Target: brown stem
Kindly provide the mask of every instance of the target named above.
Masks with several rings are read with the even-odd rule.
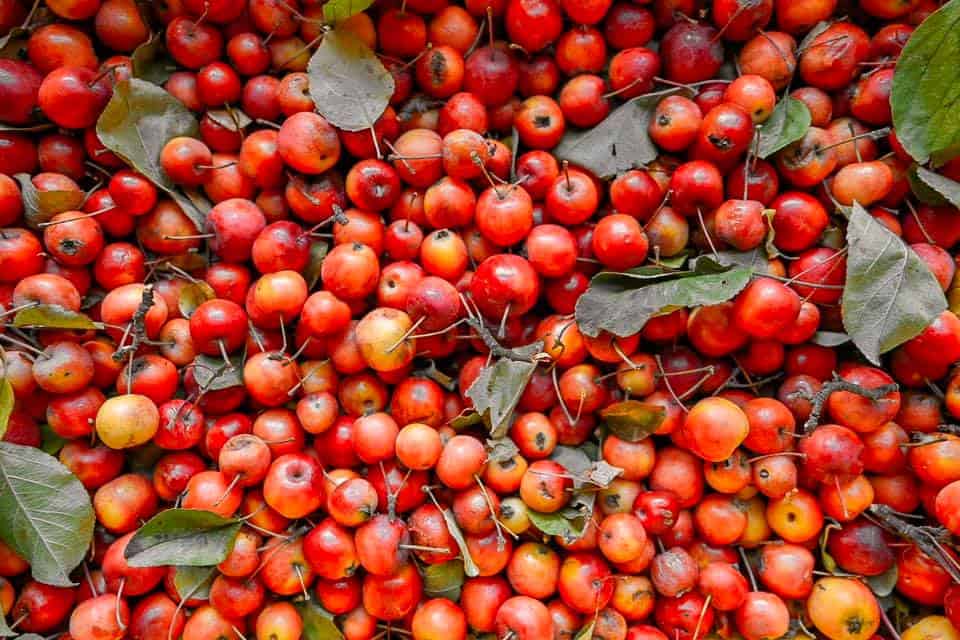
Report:
[[[804,433],[810,433],[818,426],[825,403],[831,394],[836,391],[844,391],[856,394],[875,402],[879,401],[889,394],[897,391],[900,387],[894,383],[870,389],[865,388],[859,385],[842,379],[835,374],[833,380],[825,383],[813,398],[811,412],[803,427]]]

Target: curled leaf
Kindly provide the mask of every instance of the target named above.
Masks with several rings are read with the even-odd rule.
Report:
[[[199,354],[195,359],[192,366],[195,380],[201,389],[212,391],[226,389],[243,385],[242,371],[243,367],[243,359],[239,357],[231,357],[230,362],[225,362],[220,358]]]
[[[181,288],[178,303],[179,309],[184,318],[189,319],[200,305],[207,301],[214,299],[216,295],[212,287],[205,281],[198,280],[190,283]]]
[[[523,392],[537,367],[537,362],[518,360],[501,356],[491,365],[483,368],[480,374],[465,394],[473,401],[476,410],[488,424],[491,436],[496,439],[504,436],[510,425],[511,418]],[[542,341],[522,348],[523,352],[532,356],[542,350]]]
[[[488,450],[488,454],[487,458],[489,462],[503,462],[511,460],[520,452],[513,439],[509,438],[495,439],[488,439],[486,444]]]
[[[948,202],[955,207],[960,207],[960,183],[947,177],[929,170],[921,166],[917,166],[910,172],[911,182],[914,192],[921,200],[935,204],[943,204]],[[922,197],[918,190],[917,181],[926,188],[927,198]],[[939,202],[930,197],[930,192],[938,198]]]
[[[442,597],[455,601],[459,600],[462,586],[465,580],[465,574],[463,562],[459,559],[455,559],[443,563],[426,565],[421,572],[424,580],[424,594],[431,598]]]
[[[15,399],[13,388],[8,378],[4,375],[0,380],[0,439],[2,439],[7,430],[9,419],[14,407]]]
[[[328,252],[329,248],[326,243],[319,241],[313,241],[311,244],[308,264],[304,271],[303,275],[309,290],[312,290],[320,280],[322,264]]]
[[[176,63],[167,54],[164,44],[164,34],[160,32],[152,34],[148,40],[137,47],[131,55],[131,61],[134,77],[156,84],[161,84],[167,81],[172,73],[177,67]]]
[[[67,309],[58,305],[48,304],[39,304],[21,310],[14,316],[13,325],[19,328],[59,329],[76,330],[101,329],[102,325],[90,319],[87,315]]]
[[[618,437],[629,442],[639,442],[654,433],[666,417],[666,412],[663,407],[634,400],[628,400],[609,405],[601,413],[601,417],[609,431]]]
[[[31,176],[25,173],[17,173],[14,177],[19,184],[24,211],[24,217],[28,225],[35,229],[41,224],[47,222],[60,213],[79,209],[83,205],[84,193],[78,189],[74,190],[39,190],[33,183]]]
[[[325,34],[320,45],[309,61],[307,72],[309,76],[309,91],[318,112],[336,127],[349,131],[358,131],[370,128],[383,113],[394,90],[394,80],[375,54],[362,42],[348,31],[334,29]]]

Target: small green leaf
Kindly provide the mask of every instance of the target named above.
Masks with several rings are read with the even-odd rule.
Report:
[[[351,33],[335,29],[325,34],[320,45],[308,63],[309,91],[318,112],[336,127],[349,131],[358,131],[370,128],[384,112],[394,91],[394,79],[373,51]]]
[[[207,282],[200,280],[188,283],[181,288],[178,302],[178,306],[181,314],[185,318],[189,319],[197,308],[205,302],[216,298],[216,294],[211,286]]]
[[[344,637],[334,622],[332,614],[324,609],[319,603],[312,599],[296,601],[295,606],[303,622],[303,640],[342,640]]]
[[[173,581],[174,588],[181,599],[189,599],[206,600],[209,596],[209,590],[213,581],[219,572],[216,566],[195,567],[189,566],[175,566],[173,570],[174,574]]]
[[[948,305],[938,282],[924,262],[900,239],[858,204],[854,203],[847,229],[847,271],[841,306],[844,326],[848,335],[869,361],[879,366],[881,355],[921,333]]]
[[[103,326],[91,320],[87,315],[67,309],[58,305],[48,304],[39,304],[19,311],[14,317],[13,326],[20,328],[29,328],[78,330],[99,329]]]
[[[457,431],[465,430],[469,428],[483,423],[483,416],[475,411],[469,410],[464,411],[449,422],[450,427]]]
[[[323,7],[324,22],[335,26],[345,21],[351,17],[364,11],[373,4],[373,0],[328,0]]]
[[[465,580],[465,573],[463,563],[459,558],[438,564],[431,564],[424,567],[422,573],[424,581],[424,594],[431,598],[442,597],[455,601],[459,600],[462,586]]]
[[[666,416],[666,412],[663,407],[634,400],[628,400],[609,405],[601,411],[601,417],[609,431],[618,437],[629,442],[638,442],[652,435],[662,423]]]
[[[33,579],[46,584],[66,587],[74,584],[69,575],[80,563],[85,556],[92,538],[95,519],[88,492],[77,478],[55,458],[36,448],[0,442],[0,513],[4,514],[0,522],[0,538],[30,563]]]
[[[198,354],[192,364],[194,377],[199,387],[207,391],[215,391],[244,385],[242,374],[243,370],[243,358],[239,356],[232,356],[229,363],[225,363],[222,358]]]
[[[948,202],[955,207],[960,207],[960,183],[947,177],[929,170],[921,166],[916,166],[911,173],[911,177],[915,175],[916,179],[937,196],[938,196],[941,202],[933,202],[933,204],[942,204]],[[914,192],[919,198],[925,202],[930,202],[919,195],[914,187]],[[910,183],[916,187],[912,179]]]
[[[960,37],[960,0],[951,0],[925,19],[910,36],[897,61],[890,97],[893,124],[899,141],[907,152],[922,165],[930,161],[937,167],[960,153],[960,110],[954,108],[960,99]]]
[[[673,88],[632,98],[609,114],[604,120],[594,127],[582,130],[568,131],[558,146],[553,149],[553,154],[560,160],[566,160],[590,171],[598,177],[603,179],[615,177],[619,173],[651,163],[660,153],[648,134],[649,123],[657,106],[662,99],[675,94],[692,95],[692,91],[680,88]]]
[[[8,378],[5,375],[0,381],[0,439],[2,439],[7,430],[10,416],[12,413],[15,403],[15,397],[13,388]]]
[[[509,428],[511,419],[522,394],[537,367],[536,362],[522,361],[501,357],[491,365],[483,368],[480,374],[465,394],[473,401],[476,411],[482,415],[490,428],[490,435],[495,439],[503,437]],[[542,350],[542,341],[526,346],[519,350],[531,357]]]
[[[44,423],[40,427],[42,439],[40,449],[49,455],[56,456],[68,441],[55,432],[48,424]]]
[[[528,509],[528,517],[537,529],[545,534],[550,535],[560,536],[566,539],[579,537],[579,532],[575,531],[570,521],[561,512],[547,513],[543,513]]]
[[[759,128],[759,139],[757,149],[757,155],[762,158],[766,158],[795,141],[800,139],[804,136],[811,124],[811,114],[806,104],[795,98],[788,96],[776,104],[770,116]]]
[[[54,216],[60,213],[79,209],[82,205],[84,198],[84,193],[80,190],[40,190],[36,188],[30,175],[25,173],[18,173],[13,176],[19,184],[24,211],[24,219],[31,228],[38,229],[40,224],[50,221]]]
[[[888,570],[881,574],[873,576],[866,576],[865,581],[877,597],[885,597],[892,594],[898,580],[899,575],[897,565],[893,564]]]
[[[724,271],[703,273],[704,266],[713,265],[709,270],[713,271],[717,264],[710,261],[697,260],[695,271],[675,272],[667,279],[661,278],[651,284],[619,273],[600,273],[593,278],[587,291],[582,294],[576,305],[576,316],[581,332],[593,338],[604,330],[620,337],[627,337],[640,331],[649,319],[661,313],[678,308],[721,303],[731,299],[749,283],[753,270],[747,267],[723,267]]]
[[[329,248],[326,243],[319,241],[313,241],[310,248],[309,261],[304,271],[303,275],[308,286],[308,290],[312,290],[320,280],[322,264],[328,252]]]
[[[181,136],[196,137],[198,124],[193,114],[179,101],[159,86],[138,78],[132,78],[120,82],[115,86],[113,95],[97,122],[96,131],[101,143],[170,195],[200,229],[206,212],[189,198],[180,193],[161,167],[159,160],[161,151],[169,140]]]
[[[222,562],[231,550],[242,524],[240,520],[224,518],[210,511],[191,509],[169,509],[156,515],[138,530],[129,542],[125,550],[125,557],[129,565],[135,567],[144,567],[178,565],[183,566],[211,566]]]
[[[823,566],[828,573],[834,574],[838,568],[836,561],[827,550],[829,535],[832,530],[840,530],[841,526],[833,522],[829,522],[824,528],[820,537],[819,549]]]

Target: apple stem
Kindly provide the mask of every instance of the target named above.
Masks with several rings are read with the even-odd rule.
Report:
[[[740,555],[751,585],[753,591],[758,591],[758,585],[751,565],[744,549],[742,546],[738,546],[737,548]]]
[[[121,631],[125,631],[127,629],[127,625],[122,622],[120,606],[122,602],[121,596],[125,585],[126,578],[121,579],[121,580],[117,590],[115,606],[115,617],[118,627]]]
[[[386,349],[386,353],[392,353],[415,332],[418,327],[426,320],[426,316],[422,316],[394,343]]]
[[[450,554],[450,549],[443,547],[444,548],[438,547],[411,544],[399,544],[398,549],[431,553]]]

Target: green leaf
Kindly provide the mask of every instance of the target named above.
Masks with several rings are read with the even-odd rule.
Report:
[[[484,368],[465,394],[473,401],[476,411],[482,415],[489,426],[491,438],[497,439],[505,436],[510,424],[513,413],[523,392],[537,367],[537,363],[522,361],[501,357],[491,365]],[[538,342],[516,350],[531,357],[542,350],[543,342]]]
[[[693,94],[689,89],[673,88],[666,90],[639,96],[629,100],[612,112],[599,124],[589,129],[569,131],[553,151],[558,160],[566,160],[573,164],[583,167],[602,179],[611,178],[622,172],[650,163],[658,157],[659,151],[649,136],[648,127],[656,107],[663,98],[680,93],[689,96]]]
[[[653,434],[661,424],[667,415],[663,407],[634,400],[628,400],[609,405],[601,411],[601,416],[607,429],[619,438],[631,442],[638,442]]]
[[[471,427],[476,426],[484,422],[483,416],[475,411],[469,410],[465,410],[448,422],[450,427],[457,431],[465,430]]]
[[[20,328],[62,329],[77,330],[99,329],[103,328],[102,324],[93,321],[87,315],[67,309],[58,305],[50,304],[39,304],[19,311],[15,316],[13,322],[14,326]]]
[[[373,4],[373,0],[328,0],[323,7],[324,22],[335,26],[345,21],[355,15],[362,12],[368,8]]]
[[[308,63],[309,91],[318,112],[336,127],[349,131],[358,131],[370,128],[383,113],[394,90],[394,80],[373,51],[351,33],[334,29],[325,34],[320,45]]]
[[[184,196],[164,172],[159,161],[161,151],[168,141],[176,137],[184,136],[195,137],[198,131],[198,124],[193,114],[179,101],[159,86],[138,78],[132,78],[116,84],[112,98],[98,120],[96,128],[97,135],[105,146],[171,196],[197,226],[201,228],[206,211],[189,197]]]
[[[881,574],[873,576],[866,576],[865,581],[877,597],[886,597],[893,593],[895,587],[899,576],[897,566],[895,563],[888,570]]]
[[[182,599],[191,599],[206,600],[209,596],[209,590],[213,581],[219,572],[216,566],[197,567],[187,566],[174,566],[173,584],[178,596]]]
[[[442,597],[456,602],[460,599],[461,588],[465,580],[465,573],[463,563],[459,558],[438,564],[430,564],[423,568],[422,573],[424,581],[424,594],[430,598]]]
[[[811,343],[826,347],[836,347],[851,341],[851,337],[846,334],[841,332],[825,331],[817,331],[810,340]]]
[[[193,369],[194,377],[199,387],[208,391],[215,391],[244,385],[242,374],[243,370],[243,358],[239,356],[231,357],[229,365],[219,357],[198,354],[193,363]]]
[[[788,96],[776,104],[769,118],[760,126],[757,147],[757,155],[762,158],[766,158],[795,141],[800,139],[804,136],[811,124],[811,114],[806,104],[795,98]]]
[[[656,315],[682,307],[716,304],[731,299],[749,283],[753,270],[748,267],[724,267],[724,271],[717,273],[703,271],[712,271],[716,264],[709,261],[698,260],[695,271],[676,272],[667,279],[660,279],[650,284],[616,273],[601,273],[593,278],[587,291],[582,294],[577,303],[575,313],[581,332],[595,338],[603,329],[619,337],[631,336],[641,330],[648,320]]]
[[[8,378],[5,375],[0,381],[0,439],[2,439],[7,430],[10,416],[13,410],[15,402],[15,397],[13,388]]]
[[[312,290],[320,280],[322,264],[328,252],[329,248],[326,243],[319,241],[312,241],[310,248],[309,261],[304,271],[303,275],[308,286],[308,290]]]
[[[314,599],[296,601],[295,606],[303,622],[303,640],[342,640],[344,637],[333,620],[333,614],[327,611],[319,604]]]
[[[960,207],[960,183],[940,174],[936,173],[918,165],[910,174],[912,178],[915,175],[917,181],[923,185],[934,194],[939,197],[940,202],[932,202],[932,204],[941,204],[948,202],[955,207]],[[925,202],[930,202],[930,200],[925,199],[918,193],[914,182],[911,178],[911,183],[915,187],[914,192],[919,198]]]
[[[56,433],[48,424],[44,423],[40,427],[42,439],[40,449],[49,455],[56,456],[68,441]]]
[[[132,66],[134,77],[156,84],[161,84],[167,81],[172,73],[177,67],[175,62],[167,54],[164,44],[164,34],[160,32],[151,35],[150,39],[137,47],[131,55]]]
[[[125,557],[129,565],[135,567],[146,567],[175,565],[186,566],[211,566],[222,562],[232,549],[237,535],[242,525],[240,520],[224,518],[210,511],[194,509],[168,509],[153,517],[136,532],[125,549]]]
[[[575,539],[580,536],[580,532],[576,531],[571,523],[561,512],[547,513],[543,513],[528,509],[528,517],[537,529],[548,535],[561,536],[567,539]]]
[[[216,298],[216,294],[211,286],[207,282],[200,280],[189,283],[182,287],[179,296],[178,305],[181,315],[185,318],[189,319],[197,308],[205,302]]]
[[[904,148],[916,161],[923,164],[929,161],[938,166],[960,153],[960,111],[955,107],[960,100],[960,25],[960,0],[951,0],[925,19],[915,30],[904,47],[896,65],[890,99],[893,122],[897,137]]]
[[[74,584],[69,575],[80,563],[86,554],[92,537],[95,519],[89,495],[80,481],[55,458],[35,448],[0,441],[0,513],[4,514],[0,522],[0,538],[30,563],[33,579],[46,584],[66,587]]]
[[[881,355],[921,333],[948,305],[938,282],[925,263],[898,237],[872,216],[859,203],[854,203],[847,229],[847,271],[841,306],[844,327],[854,343],[872,363],[879,365]]]
[[[38,190],[34,184],[30,175],[25,173],[18,173],[13,176],[19,183],[23,205],[25,222],[32,228],[38,229],[40,224],[47,222],[59,213],[80,209],[84,199],[84,193],[78,189],[74,190]]]

